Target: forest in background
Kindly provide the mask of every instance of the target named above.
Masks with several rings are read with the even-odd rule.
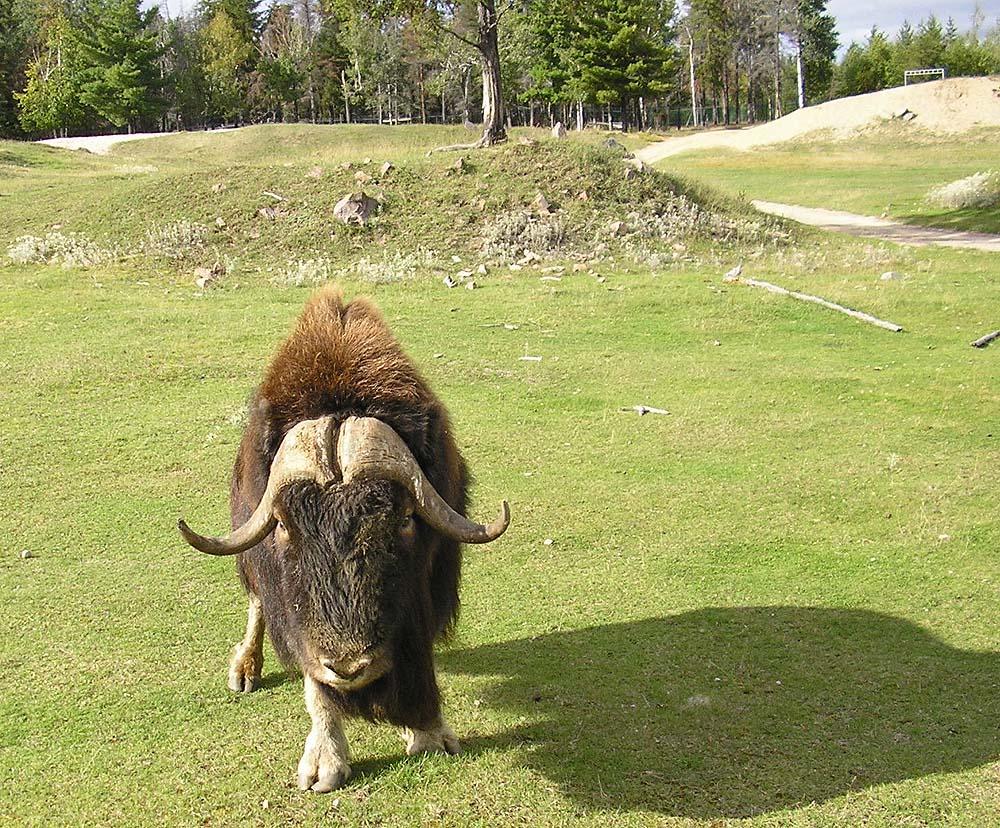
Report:
[[[672,0],[377,0],[277,0],[267,5],[251,0],[202,0],[190,13],[170,18],[162,7],[143,8],[139,0],[0,0],[0,137],[35,137],[102,132],[193,129],[274,121],[414,123],[483,123],[485,143],[503,140],[505,126],[563,123],[570,129],[596,124],[620,130],[747,123],[773,119],[803,105],[899,85],[906,69],[943,66],[949,76],[1000,73],[1000,21],[987,19],[979,8],[965,26],[931,17],[890,34],[873,29],[864,42],[851,44],[837,61],[838,33],[824,0],[692,0],[681,8]]]

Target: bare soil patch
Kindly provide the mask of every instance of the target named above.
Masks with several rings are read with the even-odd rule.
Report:
[[[905,123],[938,134],[963,133],[977,128],[1000,125],[1000,76],[974,78],[956,78],[890,89],[836,100],[799,110],[775,121],[746,129],[710,131],[663,141],[641,149],[635,154],[645,162],[650,163],[685,152],[714,148],[724,148],[744,151],[760,146],[788,141],[819,131],[832,131],[838,137],[847,138],[865,129],[907,113]]]

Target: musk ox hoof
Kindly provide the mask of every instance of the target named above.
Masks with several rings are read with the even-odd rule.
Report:
[[[322,793],[330,792],[341,787],[350,779],[352,771],[348,762],[340,755],[336,741],[323,734],[316,738],[312,732],[307,740],[304,752],[297,769],[298,785],[301,790]]]
[[[237,693],[248,693],[253,691],[259,686],[262,670],[262,658],[261,654],[238,643],[230,657],[227,685],[230,690]]]
[[[443,724],[438,727],[428,730],[403,729],[402,736],[405,743],[407,755],[413,756],[422,753],[429,753],[442,752],[451,755],[459,755],[461,751],[461,746],[457,737],[448,725]]]

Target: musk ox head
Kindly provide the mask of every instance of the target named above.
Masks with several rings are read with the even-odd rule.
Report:
[[[350,417],[341,422],[331,416],[299,422],[286,434],[273,461],[263,497],[250,518],[226,537],[214,538],[195,534],[182,519],[178,526],[189,545],[211,555],[232,555],[244,552],[274,533],[270,547],[287,624],[295,631],[296,657],[303,670],[318,681],[342,691],[357,690],[375,681],[392,668],[393,641],[400,624],[424,611],[417,588],[422,576],[414,568],[426,565],[426,558],[417,553],[431,531],[465,543],[486,543],[502,535],[510,520],[506,500],[497,519],[489,525],[476,524],[451,508],[435,489],[400,436],[381,419]]]

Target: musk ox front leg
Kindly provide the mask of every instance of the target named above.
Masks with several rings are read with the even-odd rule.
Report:
[[[461,745],[456,735],[450,727],[439,717],[436,723],[426,729],[403,728],[401,734],[406,747],[407,755],[411,756],[423,753],[443,752],[452,755],[457,755],[461,753]]]
[[[306,674],[305,680],[305,703],[312,720],[312,727],[306,741],[304,751],[298,766],[298,783],[301,790],[311,790],[317,792],[329,792],[342,786],[351,776],[349,749],[341,724],[340,715],[319,683]]]
[[[247,625],[244,638],[234,648],[230,658],[227,685],[234,692],[252,692],[258,685],[261,677],[263,660],[263,637],[265,625],[262,606],[259,598],[251,592],[249,598]]]

